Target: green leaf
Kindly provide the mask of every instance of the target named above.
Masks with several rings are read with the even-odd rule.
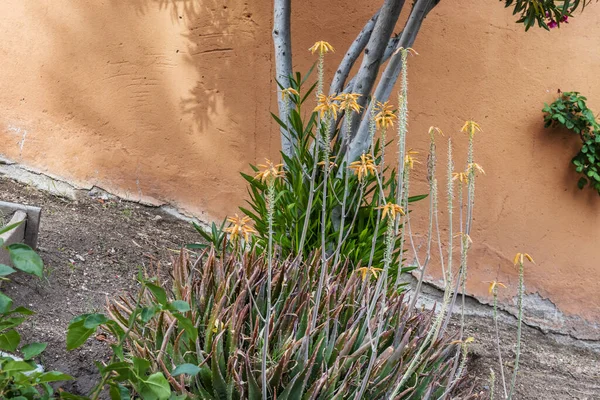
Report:
[[[72,320],[68,327],[67,334],[67,350],[72,350],[81,346],[90,336],[96,332],[98,326],[109,321],[103,314],[84,314]]]
[[[32,274],[41,278],[43,275],[43,262],[40,256],[35,251],[25,244],[16,243],[7,246],[11,260],[15,268],[27,273]]]
[[[408,199],[408,201],[409,203],[419,201],[424,199],[428,197],[428,194],[423,194],[421,195],[410,196]]]
[[[9,225],[6,226],[2,228],[0,228],[0,235],[2,234],[10,231],[16,227],[23,223],[23,221],[19,221],[19,222]]]
[[[111,400],[130,400],[131,396],[129,391],[126,387],[119,384],[112,384],[110,387],[109,395],[110,393]]]
[[[146,380],[142,380],[140,394],[144,400],[168,400],[170,396],[171,392],[170,386],[167,380],[161,372],[156,372],[158,373],[153,374]]]
[[[47,343],[31,343],[21,348],[21,354],[22,352],[24,360],[29,360],[37,356],[43,352],[46,348],[47,347]]]
[[[15,352],[20,342],[21,338],[18,332],[14,330],[10,330],[0,334],[0,349],[10,352]]]
[[[187,312],[191,310],[191,309],[188,303],[184,301],[180,300],[177,300],[170,303],[170,307],[168,307],[172,310],[174,310],[184,313],[182,312]]]
[[[31,371],[35,370],[36,367],[24,361],[20,361],[12,360],[3,365],[2,370],[2,372],[11,374],[11,373],[18,372],[24,372]]]
[[[156,307],[143,307],[141,313],[140,312],[142,322],[146,323],[152,319],[156,314],[157,310]]]
[[[133,370],[136,375],[141,378],[145,375],[147,371],[150,367],[150,362],[147,360],[142,358],[134,357],[133,360]]]
[[[72,377],[66,374],[56,371],[52,371],[44,373],[38,377],[38,382],[42,383],[47,382],[65,381],[74,379]]]
[[[200,371],[200,369],[197,365],[186,363],[187,364],[182,364],[177,366],[173,371],[171,375],[174,377],[184,374],[192,376],[196,376]]]
[[[167,307],[168,303],[167,297],[166,293],[164,289],[158,286],[151,283],[147,283],[146,286],[153,294],[158,302],[162,305],[166,307]]]
[[[4,277],[16,272],[12,267],[2,264],[0,264],[0,277]]]
[[[84,327],[90,329],[95,329],[99,326],[108,322],[108,318],[105,315],[101,314],[90,314],[85,318],[84,323]]]
[[[178,313],[175,313],[174,316],[178,321],[179,326],[184,329],[189,336],[192,341],[195,342],[198,336],[198,331],[195,327],[191,320]]]
[[[0,292],[0,313],[3,314],[9,312],[11,307],[13,303],[12,299]]]

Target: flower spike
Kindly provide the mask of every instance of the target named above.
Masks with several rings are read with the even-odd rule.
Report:
[[[259,164],[258,166],[264,170],[258,172],[254,179],[259,179],[261,182],[266,183],[270,182],[276,179],[284,176],[284,171],[280,170],[283,164],[279,164],[275,165],[268,159],[266,159],[266,164]]]
[[[495,291],[497,287],[507,288],[508,287],[504,284],[500,282],[496,281],[491,281],[489,286],[489,290],[488,288],[489,294],[490,294]]]
[[[251,218],[247,216],[239,217],[237,212],[234,217],[227,218],[227,221],[231,223],[230,227],[226,228],[225,231],[231,234],[231,240],[234,241],[239,238],[243,237],[246,242],[249,240],[249,236],[258,232],[247,223],[251,221]]]
[[[336,120],[339,109],[339,105],[334,102],[338,99],[334,96],[327,96],[321,93],[318,97],[318,102],[317,106],[313,109],[314,112],[318,112],[320,117],[323,118],[329,114]]]
[[[466,121],[461,130],[463,132],[468,133],[471,138],[473,138],[476,132],[481,132],[481,130],[480,126],[476,122],[472,120],[467,120],[469,121]]]
[[[527,253],[520,253],[520,252],[516,254],[514,260],[514,265],[523,264],[525,259],[534,264],[536,264],[535,263],[532,257]]]
[[[348,168],[352,170],[357,176],[360,183],[364,178],[370,174],[376,174],[377,170],[372,157],[370,154],[362,154],[359,160],[351,163]]]
[[[391,219],[395,219],[397,214],[403,215],[404,217],[405,213],[402,207],[398,205],[391,202],[388,202],[388,203],[382,206],[376,208],[379,209],[383,209],[382,218],[384,220],[388,213]]]
[[[309,48],[309,52],[310,50],[313,55],[315,52],[319,52],[320,55],[323,55],[330,51],[334,53],[334,48],[328,42],[324,41],[317,41],[313,46]]]

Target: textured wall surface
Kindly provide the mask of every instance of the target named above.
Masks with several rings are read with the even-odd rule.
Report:
[[[4,156],[33,168],[84,186],[96,185],[133,200],[172,203],[204,220],[221,218],[244,202],[245,188],[237,172],[265,156],[277,157],[279,135],[268,113],[276,110],[271,37],[271,0],[161,0],[5,0],[0,3],[0,83],[0,137]],[[421,55],[410,59],[410,146],[424,153],[427,147],[427,128],[433,124],[456,137],[457,163],[463,163],[466,139],[457,132],[465,119],[474,118],[485,130],[477,137],[476,158],[488,173],[478,180],[469,291],[485,299],[488,280],[499,279],[512,287],[505,294],[507,303],[513,302],[517,277],[511,260],[518,250],[532,254],[538,264],[526,267],[528,305],[542,311],[540,318],[584,337],[583,321],[600,324],[600,198],[590,191],[579,192],[569,160],[577,149],[578,139],[568,133],[543,130],[540,108],[555,97],[557,89],[581,91],[589,97],[591,107],[600,111],[600,40],[600,8],[595,5],[559,30],[549,32],[533,29],[528,34],[497,1],[458,0],[441,2],[426,21],[414,46]],[[314,60],[306,50],[315,40],[327,40],[340,50],[328,59],[331,72],[358,31],[377,7],[377,2],[319,1],[295,1],[293,24],[295,69],[306,72]],[[415,208],[415,227],[425,226],[426,202]],[[422,173],[416,173],[420,181],[413,185],[415,195],[426,191]],[[433,280],[439,277],[439,266],[432,265]]]

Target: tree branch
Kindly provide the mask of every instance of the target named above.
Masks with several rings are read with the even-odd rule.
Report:
[[[427,15],[441,0],[417,0],[412,10],[401,36],[396,49],[412,47],[423,21]],[[399,52],[392,55],[391,59],[386,68],[374,93],[373,97],[379,101],[383,102],[387,100],[395,84],[401,70],[402,65],[401,60],[401,55]],[[350,144],[345,156],[346,163],[354,160],[367,150],[370,143],[368,131],[369,118],[363,118],[358,129],[351,140]],[[373,105],[371,103],[363,115],[370,115],[370,110]]]
[[[335,73],[330,89],[329,94],[332,95],[340,92],[354,64],[368,43],[370,39],[376,23],[382,9],[379,9],[369,20],[360,32],[357,37],[351,45]]]
[[[275,52],[276,78],[278,82],[277,89],[278,106],[280,118],[287,123],[288,113],[286,102],[281,97],[281,89],[279,84],[287,88],[290,84],[289,79],[293,72],[292,67],[291,27],[291,0],[274,0],[274,18],[272,35],[274,44]],[[281,143],[283,153],[290,157],[293,151],[294,142],[284,128],[281,128]]]
[[[387,45],[405,2],[404,0],[385,0],[372,32],[370,39],[364,51],[362,63],[356,77],[356,80],[352,91],[361,95],[358,101],[361,106],[365,105],[367,101],[367,97],[371,92],[378,74]]]

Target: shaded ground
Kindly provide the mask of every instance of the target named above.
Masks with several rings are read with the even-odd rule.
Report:
[[[175,219],[161,210],[115,199],[109,200],[83,194],[78,201],[65,200],[5,178],[0,178],[0,199],[43,207],[39,244],[39,250],[47,268],[47,279],[42,281],[21,275],[2,287],[17,305],[26,305],[38,313],[22,329],[24,342],[43,341],[49,344],[42,361],[46,368],[59,370],[75,376],[76,380],[62,386],[67,390],[85,395],[96,382],[98,377],[93,361],[107,360],[109,352],[106,343],[91,339],[81,349],[71,352],[65,351],[65,333],[69,320],[82,313],[102,311],[107,295],[114,295],[134,289],[135,279],[139,266],[148,266],[152,261],[162,260],[164,269],[168,269],[170,258],[181,245],[197,240],[198,236],[189,223]],[[583,400],[600,399],[600,349],[600,344],[586,344],[561,336],[548,336],[535,329],[525,327],[519,379],[515,399],[576,399]],[[482,398],[487,398],[489,367],[495,368],[498,383],[500,376],[497,365],[494,334],[488,308],[475,304],[467,320],[467,334],[477,339],[471,347],[472,358],[469,364],[469,375],[477,391],[483,391]],[[516,330],[512,317],[504,316],[501,330],[501,340],[505,362],[513,359],[513,347]],[[513,371],[507,367],[507,375]],[[495,392],[500,393],[500,385]]]

